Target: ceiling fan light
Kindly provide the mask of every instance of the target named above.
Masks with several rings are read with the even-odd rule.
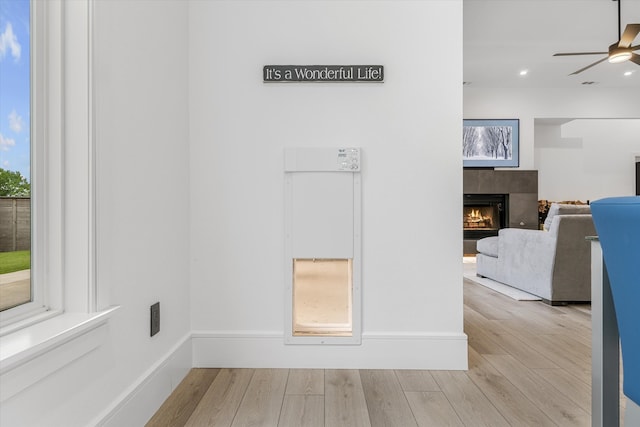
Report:
[[[621,51],[619,52],[615,52],[609,55],[608,60],[608,62],[613,63],[620,63],[629,60],[632,56],[632,52],[628,51]]]
[[[633,53],[631,48],[625,47],[620,47],[618,43],[615,43],[611,45],[610,44],[609,49],[608,62],[613,63],[620,63],[631,59]]]

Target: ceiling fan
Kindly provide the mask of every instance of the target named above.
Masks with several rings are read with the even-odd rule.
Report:
[[[621,29],[621,19],[620,6],[621,0],[618,0],[618,33],[620,37],[618,41],[610,45],[607,52],[589,52],[557,53],[552,56],[599,55],[607,55],[607,56],[589,65],[570,74],[571,75],[576,75],[598,64],[607,60],[611,63],[617,63],[629,60],[640,66],[640,55],[633,52],[640,49],[640,45],[632,46],[634,40],[640,32],[640,23],[628,24],[622,34]]]

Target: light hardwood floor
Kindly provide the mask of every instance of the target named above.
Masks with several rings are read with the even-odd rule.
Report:
[[[469,371],[243,369],[193,369],[146,426],[267,426],[328,426],[345,427],[368,426],[473,426],[590,426],[591,396],[590,305],[549,306],[537,301],[517,301],[465,280],[464,287],[465,330],[469,338]]]

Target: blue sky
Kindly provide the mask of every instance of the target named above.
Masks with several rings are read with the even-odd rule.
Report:
[[[0,168],[13,171],[18,171],[30,182],[30,39],[29,0],[0,0]]]

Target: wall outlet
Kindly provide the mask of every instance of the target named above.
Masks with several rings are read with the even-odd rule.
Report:
[[[158,302],[150,306],[150,336],[152,337],[160,331],[160,303]]]

